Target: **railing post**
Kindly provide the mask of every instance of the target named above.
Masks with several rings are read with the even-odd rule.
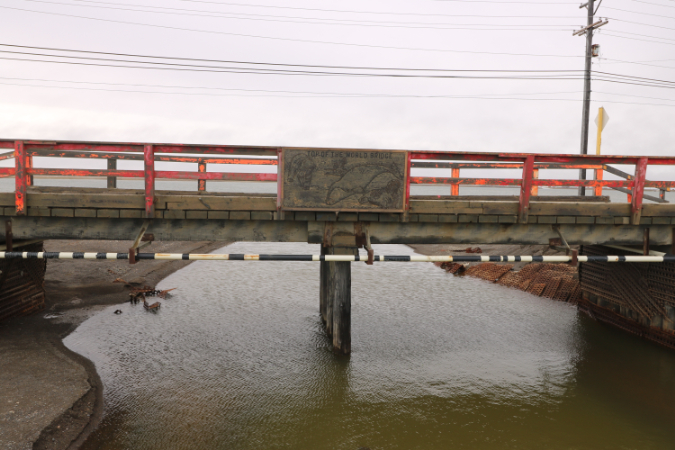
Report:
[[[664,189],[660,189],[659,192],[659,197],[660,199],[665,201],[666,190]]]
[[[277,215],[277,220],[284,220],[284,213],[282,210],[282,203],[283,193],[282,189],[283,183],[283,170],[284,172],[283,163],[283,151],[280,147],[277,151]]]
[[[146,218],[150,219],[154,218],[155,207],[154,203],[155,181],[154,154],[154,147],[151,145],[144,145],[145,187],[145,200]]]
[[[604,172],[602,168],[598,169],[595,169],[595,177],[594,177],[596,181],[602,181],[604,177]],[[598,197],[602,196],[602,192],[603,190],[602,186],[597,186],[596,185],[594,194],[597,198]]]
[[[526,158],[523,166],[523,170],[519,206],[519,222],[524,224],[528,222],[530,197],[531,193],[534,167],[534,156],[532,155]]]
[[[26,186],[33,186],[34,184],[34,180],[33,175],[29,174],[28,171],[33,168],[33,157],[31,156],[26,156]]]
[[[205,191],[206,189],[206,180],[204,179],[199,179],[198,182],[198,191]],[[200,160],[198,164],[198,172],[201,173],[205,173],[206,171],[206,163],[205,163]]]
[[[538,196],[538,192],[539,186],[533,185],[531,189],[531,195],[534,196]],[[533,179],[539,179],[539,170],[541,169],[534,169],[533,172]]]
[[[107,179],[107,188],[109,189],[113,189],[117,187],[117,177],[115,176],[108,176]],[[117,158],[107,159],[107,170],[117,170]]]
[[[634,225],[639,225],[641,214],[643,199],[644,187],[648,162],[648,158],[639,158],[638,162],[636,166],[636,170],[632,193],[631,212],[632,216],[631,223]]]
[[[406,158],[406,180],[405,203],[404,207],[405,211],[405,221],[408,222],[408,215],[410,207],[411,178],[412,160],[412,153],[407,151]]]
[[[452,183],[451,186],[451,195],[454,196],[459,196],[459,183]],[[460,168],[452,168],[452,178],[460,178]]]
[[[26,154],[23,141],[15,141],[14,148],[15,146],[15,201],[16,215],[23,216],[21,215],[26,215],[26,192],[27,188],[26,171]]]

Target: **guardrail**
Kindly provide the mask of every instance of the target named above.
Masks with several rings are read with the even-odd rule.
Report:
[[[15,214],[26,215],[26,189],[32,185],[34,176],[107,177],[107,188],[117,188],[117,177],[142,178],[145,182],[145,209],[147,218],[154,218],[155,181],[159,179],[182,180],[198,180],[198,191],[206,191],[206,181],[264,181],[280,183],[278,173],[207,172],[207,164],[230,164],[250,166],[277,166],[282,154],[282,147],[230,146],[76,142],[12,141],[0,141],[0,149],[13,149],[0,155],[0,160],[15,159],[15,168],[0,168],[0,177],[15,177]],[[410,184],[433,185],[450,185],[449,196],[459,196],[459,185],[494,186],[520,186],[519,220],[526,223],[529,209],[530,197],[538,195],[538,187],[592,187],[596,196],[602,195],[602,188],[616,189],[627,194],[631,205],[632,223],[639,223],[643,200],[665,202],[665,192],[675,187],[675,181],[646,181],[647,167],[657,165],[675,165],[675,157],[569,155],[565,154],[526,154],[504,153],[408,151],[406,205],[410,196]],[[34,168],[33,157],[73,158],[107,160],[107,170],[78,169]],[[459,176],[462,169],[522,169],[522,178],[468,178]],[[545,169],[586,169],[595,171],[595,180],[563,179],[542,179],[539,172]],[[154,169],[157,162],[197,163],[197,171],[161,171]],[[451,170],[451,177],[410,176],[412,168],[425,169],[434,168]],[[144,161],[144,170],[119,170],[116,165],[119,160]],[[619,170],[610,165],[635,165],[635,176]],[[660,189],[659,198],[644,194],[645,187]],[[623,180],[603,180],[605,171],[623,178]]]

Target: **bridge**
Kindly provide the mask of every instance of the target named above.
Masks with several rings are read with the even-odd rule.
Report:
[[[12,192],[0,192],[0,216],[6,225],[4,251],[49,239],[101,239],[133,241],[128,256],[135,263],[140,248],[153,240],[296,242],[321,244],[322,255],[358,255],[358,248],[365,247],[372,262],[371,244],[507,244],[640,246],[647,255],[651,250],[675,254],[675,205],[668,202],[665,193],[675,187],[675,182],[647,180],[648,167],[675,165],[675,157],[419,151],[87,142],[53,142],[3,139],[0,143],[0,161],[14,159],[14,167],[0,168],[0,178],[13,178]],[[321,313],[336,350],[347,354],[350,350],[350,261],[321,261]],[[57,177],[73,180],[90,178],[102,188],[35,186],[35,177]],[[519,195],[478,195],[460,195],[460,186],[517,187]],[[468,178],[460,174],[477,170],[518,170],[520,178]],[[594,180],[541,178],[548,170],[591,171]],[[254,187],[260,182],[271,184],[264,193],[220,192],[234,184],[215,182],[237,182]],[[586,188],[593,196],[539,195],[540,188]],[[158,181],[175,183],[187,181],[195,183],[196,190],[157,190]],[[434,185],[442,189],[441,195],[411,195],[411,185]],[[34,158],[57,158],[66,168],[34,166]],[[106,161],[107,169],[83,169],[82,161]],[[602,193],[612,189],[626,196],[626,202],[614,202]],[[132,180],[142,181],[142,189],[117,187]],[[412,173],[425,168],[438,176],[419,176]],[[143,170],[117,167],[143,163]],[[618,180],[603,179],[606,172],[618,176]],[[629,166],[626,172],[615,166]]]

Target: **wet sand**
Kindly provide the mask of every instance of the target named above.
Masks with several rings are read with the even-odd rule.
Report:
[[[165,277],[190,263],[186,261],[145,261],[132,265],[125,261],[72,261],[49,260],[45,278],[46,308],[38,314],[0,322],[0,432],[0,448],[5,450],[44,449],[60,450],[78,447],[99,422],[102,410],[102,386],[93,364],[87,359],[67,349],[62,342],[80,323],[107,306],[128,301],[128,286],[155,285]],[[46,241],[46,251],[88,251],[127,252],[129,241]],[[146,251],[182,253],[191,252],[208,253],[227,244],[222,242],[155,242]],[[112,283],[117,277],[125,280],[128,284]]]

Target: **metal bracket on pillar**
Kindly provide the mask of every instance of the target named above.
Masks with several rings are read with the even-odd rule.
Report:
[[[561,232],[559,226],[557,225],[553,225],[552,228],[559,236],[562,243],[566,250],[566,254],[569,255],[570,251],[572,251],[572,250]]]
[[[371,246],[370,236],[369,231],[369,222],[356,222],[354,225],[354,231],[356,244],[357,248],[362,248],[366,249],[368,256],[366,263],[368,265],[372,265],[374,260],[374,252]]]
[[[365,230],[366,236],[366,243],[365,247],[368,255],[368,259],[366,262],[367,265],[373,265],[374,255],[374,251],[371,246],[371,243],[369,231],[368,227],[367,226]]]
[[[145,220],[132,246],[129,250],[129,264],[134,264],[137,262],[136,257],[138,250],[150,244],[154,240],[154,236],[150,234],[145,236],[145,234],[152,220]],[[147,243],[142,246],[140,246],[141,241],[146,241]]]
[[[564,248],[567,256],[571,255],[572,257],[571,261],[568,264],[574,267],[578,267],[578,251],[571,248],[560,230],[559,225],[553,225],[552,227],[554,231],[556,231],[559,236],[559,239],[550,239],[550,243],[554,242],[563,244],[563,248]],[[551,245],[553,248],[558,248],[552,245]]]

